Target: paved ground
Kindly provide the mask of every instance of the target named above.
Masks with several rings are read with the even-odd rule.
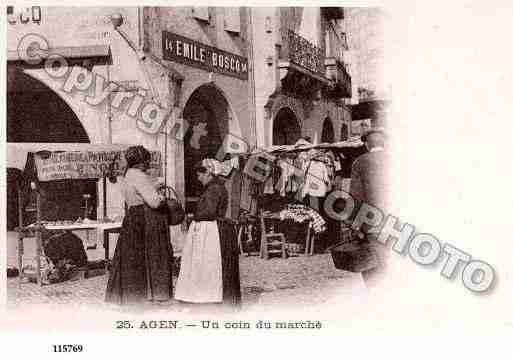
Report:
[[[296,305],[301,306],[329,302],[335,291],[345,287],[349,288],[361,286],[361,280],[359,275],[341,271],[335,268],[329,254],[321,254],[308,257],[292,257],[287,259],[275,258],[268,260],[263,260],[257,257],[241,257],[240,263],[241,277],[241,282],[243,290],[243,309],[255,308],[282,304],[287,306]],[[90,306],[107,307],[103,300],[108,276],[104,275],[82,280],[49,285],[41,287],[33,283],[24,283],[19,287],[17,278],[7,280],[7,306],[12,309],[20,308],[25,304],[43,304],[53,308],[58,308],[63,305],[76,306]]]

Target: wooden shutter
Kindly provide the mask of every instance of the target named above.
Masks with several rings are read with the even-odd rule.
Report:
[[[236,7],[226,7],[225,10],[224,23],[224,27],[225,31],[228,31],[234,33],[240,33],[240,8]]]
[[[209,22],[210,18],[209,17],[209,8],[207,7],[193,7],[192,10],[192,14],[194,18],[204,21]]]

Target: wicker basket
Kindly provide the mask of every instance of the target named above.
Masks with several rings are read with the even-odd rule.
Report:
[[[353,239],[352,241],[344,243],[340,243],[330,248],[331,255],[335,266],[338,269],[353,272],[363,272],[374,268],[378,266],[377,256],[371,246],[366,242],[361,242]]]

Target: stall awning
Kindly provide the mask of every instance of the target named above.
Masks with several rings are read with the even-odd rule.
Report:
[[[112,57],[110,47],[109,45],[93,45],[89,46],[63,47],[56,47],[40,53],[41,58],[45,58],[51,55],[59,55],[66,59],[75,60],[81,60],[90,59],[94,60],[95,64],[112,64]],[[23,62],[22,54],[17,51],[8,51],[7,58],[8,62]]]

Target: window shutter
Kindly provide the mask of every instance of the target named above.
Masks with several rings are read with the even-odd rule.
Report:
[[[225,9],[224,26],[225,31],[227,31],[235,33],[240,33],[240,8],[236,7],[226,7]]]
[[[209,11],[208,7],[193,7],[192,10],[192,14],[194,18],[204,21],[209,22],[210,18],[209,17]]]

